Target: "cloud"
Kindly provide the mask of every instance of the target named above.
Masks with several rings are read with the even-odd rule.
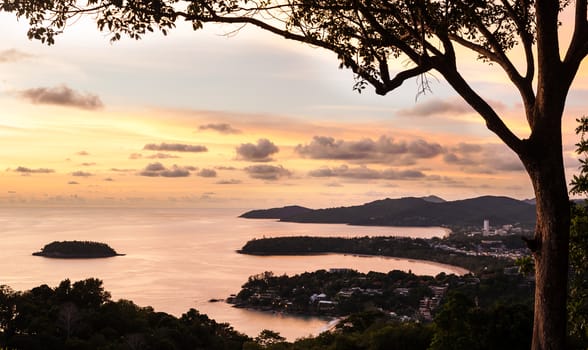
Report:
[[[477,153],[482,151],[483,150],[482,146],[478,144],[460,143],[458,145],[452,148],[453,151],[463,153]]]
[[[455,153],[448,153],[444,155],[443,159],[447,164],[464,165],[477,165],[475,161],[474,160],[469,158],[465,158]]]
[[[294,151],[304,157],[315,159],[321,159],[344,160],[369,163],[378,163],[413,164],[416,159],[425,159],[432,158],[444,152],[442,145],[436,143],[430,143],[421,139],[414,140],[409,142],[403,141],[397,142],[391,138],[386,136],[381,136],[377,141],[367,138],[357,141],[336,140],[332,137],[320,136],[314,136],[312,141],[306,145],[298,145]]]
[[[83,166],[93,166],[97,164],[94,162],[85,162],[80,164]]]
[[[389,180],[406,180],[421,179],[426,177],[426,175],[420,171],[416,170],[396,170],[394,169],[378,170],[371,169],[365,166],[361,166],[353,168],[343,164],[342,166],[330,168],[331,167],[323,167],[309,172],[309,176],[314,177],[336,177],[353,179],[370,180],[382,179]]]
[[[473,109],[462,100],[446,100],[434,99],[429,101],[415,104],[415,106],[411,108],[397,110],[396,114],[400,116],[409,116],[426,117],[439,114],[454,114],[459,115],[473,112]]]
[[[33,88],[19,91],[17,93],[18,96],[29,101],[34,104],[44,104],[57,105],[69,107],[74,107],[89,110],[96,110],[102,108],[103,104],[99,96],[88,93],[81,93],[76,91],[65,85],[60,85],[62,86]]]
[[[143,149],[145,150],[160,151],[188,152],[206,152],[209,150],[205,146],[199,145],[192,145],[175,143],[175,144],[162,143],[158,145],[156,144],[146,144]]]
[[[113,182],[115,180],[109,177],[107,178],[105,178],[104,181],[111,182]]]
[[[217,176],[217,172],[215,170],[211,169],[202,169],[196,174],[197,176],[210,178],[215,177]]]
[[[168,177],[172,178],[181,177],[187,177],[191,175],[190,170],[185,167],[181,167],[174,165],[169,169],[157,161],[156,163],[152,163],[147,165],[139,174],[140,176],[155,177]]]
[[[288,177],[292,175],[290,171],[286,169],[281,166],[263,165],[255,165],[244,168],[245,172],[251,177],[255,179],[270,180],[277,180],[283,177]]]
[[[511,172],[517,172],[524,171],[524,167],[517,156],[503,144],[485,144],[481,145],[471,144],[459,144],[455,147],[450,147],[450,151],[444,155],[443,160],[447,164],[460,166],[460,170],[468,173],[491,174],[502,171]]]
[[[234,170],[238,170],[237,168],[230,166],[219,166],[215,167],[215,169],[220,170],[227,170],[231,171]]]
[[[25,52],[14,49],[9,49],[7,50],[0,51],[0,63],[11,63],[23,60],[34,56]]]
[[[136,159],[140,159],[142,158],[142,154],[138,153],[133,153],[129,155],[129,159],[136,160]]]
[[[68,185],[77,185],[80,183],[76,181],[70,181],[69,180]]]
[[[251,143],[242,144],[236,148],[237,155],[237,159],[242,160],[256,162],[268,162],[273,160],[271,156],[279,151],[279,148],[273,143],[267,139],[262,138],[258,140],[256,145]]]
[[[134,169],[128,169],[114,168],[109,169],[114,172],[132,172],[136,170]]]
[[[144,158],[151,159],[165,159],[176,158],[180,158],[180,157],[175,155],[164,153],[159,152],[157,153],[146,157]]]
[[[88,172],[80,171],[76,171],[71,173],[72,176],[81,177],[86,177],[93,176],[93,174]]]
[[[242,181],[235,179],[230,179],[226,180],[221,180],[216,182],[216,184],[225,185],[230,185],[241,184],[242,182]]]
[[[76,155],[85,156],[89,155],[90,154],[86,151],[80,151],[76,153]]]
[[[25,174],[43,174],[52,173],[56,172],[52,169],[44,168],[39,168],[35,169],[19,166],[13,171]]]
[[[241,133],[241,130],[236,129],[231,126],[230,124],[224,123],[210,123],[212,124],[208,124],[199,126],[199,130],[213,130],[218,132],[222,134],[237,134]]]

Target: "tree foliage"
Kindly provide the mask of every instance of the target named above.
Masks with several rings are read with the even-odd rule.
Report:
[[[577,341],[588,347],[588,211],[587,202],[572,206],[572,218],[570,234],[570,273],[568,306],[569,328],[570,335],[577,338]],[[579,174],[573,176],[571,183],[571,193],[585,197],[588,195],[588,141],[585,137],[588,130],[588,117],[584,116],[581,118],[577,119],[578,125],[575,132],[580,136],[580,140],[576,145],[576,151],[580,157]]]
[[[450,295],[435,319],[435,331],[430,350],[472,349],[529,349],[531,345],[532,319],[532,312],[528,305],[518,304],[500,304],[487,308],[478,308],[471,299],[460,293]]]
[[[108,292],[104,290],[101,280],[92,278],[72,283],[68,280],[64,280],[55,288],[43,285],[24,292],[17,292],[4,285],[0,287],[0,348],[15,349],[169,349],[241,349],[244,342],[250,339],[246,336],[237,332],[228,324],[218,323],[193,309],[178,318],[162,312],[156,312],[150,307],[140,307],[127,300],[112,301]]]

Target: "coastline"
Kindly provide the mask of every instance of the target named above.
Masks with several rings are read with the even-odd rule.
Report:
[[[35,252],[31,255],[54,259],[92,259],[109,258],[119,256],[124,256],[127,254],[119,254],[119,253],[111,255],[93,255],[75,254],[71,254],[49,253],[39,252]]]
[[[424,263],[439,267],[448,270],[457,275],[461,276],[472,273],[472,271],[462,267],[454,265],[446,264],[430,260],[413,258],[400,257],[370,254],[359,254],[351,253],[331,252],[307,253],[297,253],[279,254],[259,252],[245,252],[240,249],[235,252],[242,254],[256,256],[310,256],[333,255],[349,256],[367,258],[380,258],[400,261],[404,260],[410,262]]]

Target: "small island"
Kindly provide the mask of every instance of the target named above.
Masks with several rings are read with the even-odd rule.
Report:
[[[68,259],[83,259],[102,258],[125,255],[123,254],[119,254],[113,249],[104,243],[88,241],[55,241],[46,245],[38,252],[34,253],[31,255],[51,258]]]

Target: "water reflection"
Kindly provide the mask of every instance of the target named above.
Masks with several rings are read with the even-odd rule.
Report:
[[[435,275],[443,271],[460,273],[464,270],[427,262],[388,258],[329,254],[314,256],[263,257],[243,255],[234,253],[253,237],[302,235],[323,236],[380,236],[400,235],[418,237],[443,236],[446,232],[440,228],[414,228],[360,227],[340,225],[281,223],[269,220],[250,220],[237,218],[241,210],[180,209],[25,209],[10,208],[0,210],[0,249],[3,253],[0,284],[6,284],[17,290],[26,290],[44,283],[53,287],[66,277],[73,281],[92,277],[101,278],[114,299],[129,299],[142,306],[151,305],[157,310],[179,315],[194,307],[220,322],[228,322],[238,330],[254,336],[265,328],[273,329],[290,339],[318,333],[328,320],[296,317],[238,309],[224,303],[208,303],[211,298],[224,298],[237,292],[250,275],[270,270],[277,274],[292,274],[336,267],[353,268],[363,272],[399,269],[420,274]],[[58,260],[31,256],[45,244],[55,240],[88,240],[105,242],[127,256],[94,260]]]

